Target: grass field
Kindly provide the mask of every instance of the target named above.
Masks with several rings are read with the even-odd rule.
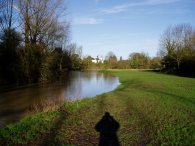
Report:
[[[0,130],[0,145],[79,145],[84,146],[97,145],[98,141],[98,134],[94,128],[95,125],[101,118],[106,111],[110,113],[120,124],[120,128],[118,132],[118,138],[122,146],[151,145],[195,145],[195,79],[162,74],[153,72],[141,71],[105,71],[117,75],[120,79],[121,85],[114,91],[100,95],[94,98],[68,103],[61,107],[57,110],[43,113],[39,113],[33,116],[25,118],[16,124],[10,125]]]

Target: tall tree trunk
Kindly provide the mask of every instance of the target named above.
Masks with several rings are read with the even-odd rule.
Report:
[[[24,19],[25,23],[25,46],[27,46],[29,42],[29,37],[30,27],[30,23],[29,20],[30,22],[29,14],[29,10],[28,12],[29,6],[29,0],[26,0],[25,7],[25,21]]]
[[[177,64],[177,68],[179,71],[180,67],[180,61],[178,59]]]
[[[11,0],[10,6],[9,6],[7,7],[9,8],[10,7],[10,12],[9,22],[8,29],[10,30],[12,26],[12,22],[13,8],[13,0]],[[8,5],[9,5],[9,3],[8,1]]]

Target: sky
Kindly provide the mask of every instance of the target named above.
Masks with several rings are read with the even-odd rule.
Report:
[[[185,23],[191,24],[194,28],[195,24],[195,0],[68,0],[67,4],[68,12],[68,18],[71,22],[71,41],[83,46],[83,56],[89,55],[93,57],[97,57],[97,56],[105,58],[109,51],[111,51],[119,58],[121,55],[123,59],[127,59],[129,55],[134,52],[143,52],[152,57],[156,56],[160,46],[159,43],[160,38],[167,27]]]

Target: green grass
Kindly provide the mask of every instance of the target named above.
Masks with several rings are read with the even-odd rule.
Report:
[[[10,125],[0,130],[0,145],[41,145],[45,144],[50,145],[81,145],[85,146],[92,145],[97,145],[98,141],[98,134],[94,129],[95,124],[99,121],[105,112],[108,111],[120,124],[118,135],[121,145],[172,145],[195,145],[195,133],[194,135],[195,127],[195,79],[162,74],[153,72],[141,71],[107,71],[119,77],[122,84],[114,91],[100,95],[95,98],[78,101],[66,104],[58,110],[49,112],[41,113],[35,115],[24,119],[20,122],[16,124]]]

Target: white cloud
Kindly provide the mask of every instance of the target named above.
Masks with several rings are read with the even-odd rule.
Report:
[[[143,2],[143,4],[148,5],[155,5],[166,4],[173,3],[178,1],[180,0],[148,0],[145,2]]]
[[[103,13],[110,14],[119,13],[125,11],[129,8],[129,4],[123,4],[125,5],[121,5],[115,6],[111,8],[103,9],[99,9],[99,11]]]
[[[80,25],[80,24],[84,25],[84,24],[88,25],[92,25],[99,24],[103,23],[103,19],[99,19],[92,17],[79,17],[81,18],[76,18],[73,20],[73,24]]]
[[[124,4],[111,7],[112,8],[104,8],[97,10],[100,12],[106,14],[111,14],[118,13],[126,11],[131,7],[140,6],[149,6],[160,5],[165,4],[174,3],[180,0],[144,0],[141,2],[136,2]]]

